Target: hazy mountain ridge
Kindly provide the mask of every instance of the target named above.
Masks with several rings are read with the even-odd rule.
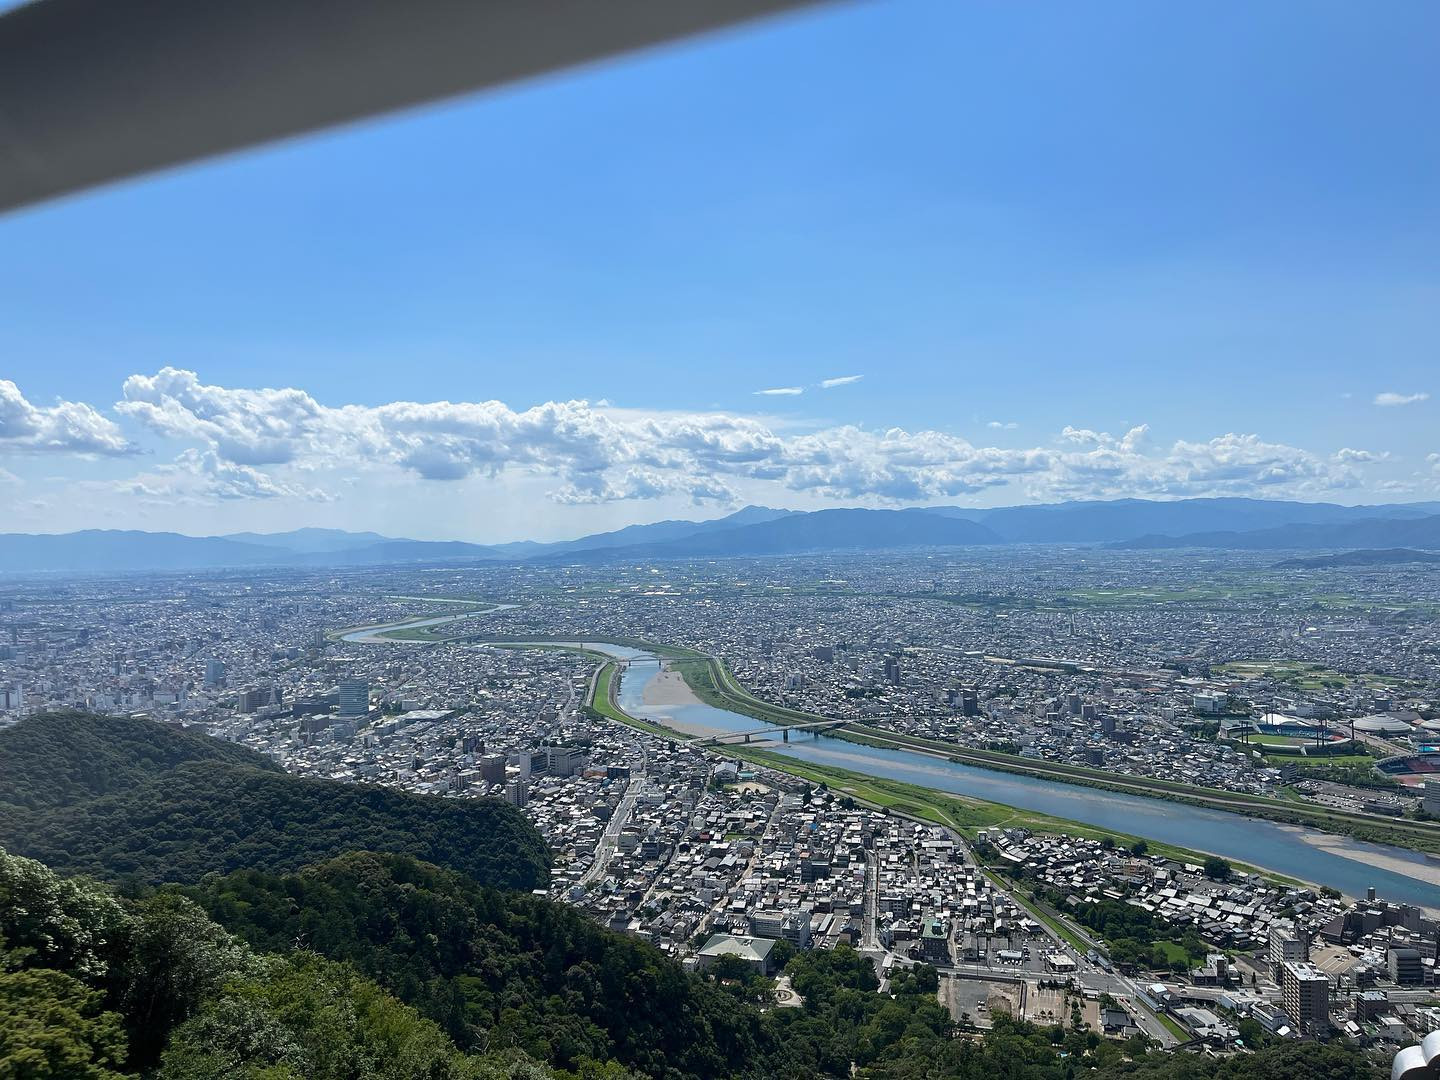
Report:
[[[1199,547],[1240,550],[1367,549],[1407,548],[1440,549],[1440,514],[1410,519],[1371,519],[1335,524],[1295,524],[1247,532],[1225,531],[1193,533],[1176,536],[1148,535],[1107,545],[1116,550],[1189,548]]]
[[[980,509],[921,507],[898,510],[835,509],[805,512],[750,506],[723,517],[705,521],[666,520],[555,542],[519,541],[496,545],[392,538],[373,533],[314,528],[272,534],[242,533],[201,538],[166,532],[87,530],[64,534],[0,534],[0,573],[91,572],[384,565],[454,561],[555,562],[777,555],[804,552],[1023,543],[1104,544],[1117,549],[1204,547],[1252,550],[1373,548],[1440,548],[1440,503],[1357,506],[1234,498],[1208,498],[1165,502],[1133,499]]]
[[[1364,549],[1336,554],[1285,559],[1274,564],[1275,568],[1301,569],[1358,566],[1389,565],[1412,563],[1440,563],[1440,553],[1400,548],[1396,549]]]
[[[1368,519],[1417,518],[1440,512],[1440,504],[1399,504],[1388,506],[1358,506],[1230,497],[1188,499],[1168,502],[1134,499],[1080,502],[974,510],[955,507],[931,508],[929,512],[957,516],[982,523],[1008,541],[1039,543],[1098,543],[1128,540],[1153,535],[1177,535],[1215,531],[1244,532],[1289,525],[1342,523]]]
[[[545,557],[541,561],[576,561],[591,562],[651,558],[677,558],[792,554],[808,551],[872,550],[922,546],[953,546],[1002,543],[1001,538],[979,523],[930,514],[893,510],[837,509],[790,515],[766,522],[692,535],[666,543],[591,550]]]

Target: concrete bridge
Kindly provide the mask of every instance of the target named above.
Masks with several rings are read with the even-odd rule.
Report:
[[[822,733],[847,726],[855,721],[847,720],[826,720],[813,722],[787,725],[775,725],[735,732],[727,732],[695,741],[692,745],[699,746],[715,746],[738,742],[750,743],[754,739],[768,741],[770,737],[777,733],[781,734],[783,741],[788,742],[792,732],[807,732],[817,739]]]
[[[682,663],[708,662],[708,658],[704,657],[637,657],[633,658],[615,658],[611,661],[618,667],[626,667],[638,665],[657,665],[661,667]]]

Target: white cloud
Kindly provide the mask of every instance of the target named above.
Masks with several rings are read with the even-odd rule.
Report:
[[[1013,421],[1008,422],[1004,422],[996,420],[991,420],[986,424],[987,428],[998,430],[1014,430],[1019,427],[1018,423]]]
[[[331,496],[320,490],[289,482],[252,467],[223,460],[214,451],[193,449],[182,452],[171,464],[157,466],[132,478],[108,485],[111,490],[169,504],[196,504],[222,501],[285,498],[322,502],[331,500]]]
[[[135,447],[126,440],[115,423],[87,404],[61,400],[51,407],[37,406],[28,401],[14,382],[0,379],[0,449],[30,453],[62,453],[119,456],[135,452]]]
[[[790,430],[767,418],[715,412],[646,412],[593,406],[585,401],[550,402],[519,411],[501,402],[395,402],[378,406],[325,405],[298,389],[237,389],[203,384],[194,373],[166,368],[152,376],[131,376],[116,411],[158,433],[195,444],[179,461],[136,478],[139,492],[156,496],[167,491],[195,498],[325,498],[314,478],[333,490],[359,475],[365,485],[395,484],[408,475],[443,484],[472,478],[541,480],[553,501],[567,505],[676,497],[698,502],[731,502],[766,486],[820,498],[885,504],[950,498],[1008,486],[1027,495],[1053,498],[1243,494],[1303,495],[1356,487],[1375,455],[1347,448],[1327,457],[1244,433],[1155,447],[1144,424],[1119,434],[1067,426],[1052,444],[1018,449],[978,446],[945,431],[874,430],[849,425],[811,430]]]
[[[792,386],[763,389],[752,392],[758,396],[798,396],[804,393],[803,388],[798,386]]]
[[[845,376],[828,378],[821,381],[818,385],[823,389],[830,389],[856,383],[863,379],[864,375],[849,375]]]
[[[1397,407],[1426,401],[1430,396],[1428,392],[1418,392],[1406,394],[1389,391],[1376,394],[1373,403],[1378,406],[1389,407]]]
[[[1371,463],[1386,460],[1390,456],[1388,452],[1374,452],[1366,450],[1344,447],[1337,451],[1334,456],[1336,461],[1344,463]]]

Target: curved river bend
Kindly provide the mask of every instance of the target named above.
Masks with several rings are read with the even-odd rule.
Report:
[[[833,738],[796,735],[790,742],[766,742],[763,749],[790,757],[987,800],[1218,855],[1265,868],[1296,879],[1334,888],[1351,897],[1362,897],[1370,885],[1384,898],[1440,910],[1440,886],[1425,878],[1437,869],[1424,855],[1408,849],[1327,836],[1327,848],[1305,841],[1309,830],[1227,812],[965,765],[910,751],[878,748]],[[755,730],[759,720],[702,703],[660,707],[645,705],[645,691],[660,669],[647,663],[625,668],[616,699],[627,714],[658,723],[675,722],[723,731]],[[585,647],[624,659],[655,659],[651,653],[604,643],[587,642]]]

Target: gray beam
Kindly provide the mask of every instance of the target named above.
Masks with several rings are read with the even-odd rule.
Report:
[[[533,76],[813,3],[819,0],[39,0],[0,15],[0,212],[127,177]]]

